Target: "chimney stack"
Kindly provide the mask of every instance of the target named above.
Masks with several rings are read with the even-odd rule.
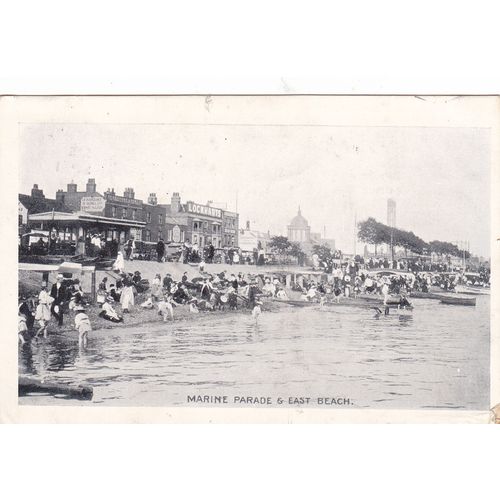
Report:
[[[62,189],[58,189],[56,193],[56,200],[62,203],[64,203],[65,197],[65,195]]]
[[[172,195],[171,200],[171,212],[172,214],[180,212],[180,204],[181,200],[180,196],[178,192],[174,192]]]
[[[45,197],[42,190],[38,188],[38,184],[34,184],[32,189],[31,191],[31,195],[32,197],[41,198],[45,198]]]
[[[89,178],[87,183],[86,186],[86,193],[90,194],[95,193],[96,193],[96,186],[95,179],[93,178]],[[76,184],[75,187],[76,188]],[[76,189],[75,190],[76,193]]]
[[[149,197],[148,198],[148,204],[153,205],[157,205],[157,198],[156,193],[150,193]]]
[[[77,184],[76,184],[72,182],[68,184],[67,185],[67,192],[70,193],[76,193],[77,191]]]
[[[127,198],[134,199],[135,193],[133,188],[127,187],[129,188],[125,188],[124,193],[124,197]]]

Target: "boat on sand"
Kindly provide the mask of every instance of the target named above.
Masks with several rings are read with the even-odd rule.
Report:
[[[441,303],[446,304],[454,305],[471,306],[475,306],[476,304],[476,298],[449,296],[442,296],[441,299]]]

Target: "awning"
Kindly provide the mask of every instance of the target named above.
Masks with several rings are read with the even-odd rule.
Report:
[[[134,220],[113,218],[90,214],[83,212],[75,212],[71,213],[59,212],[49,212],[34,214],[29,216],[29,221],[40,222],[48,222],[52,221],[69,223],[73,222],[77,223],[88,222],[117,226],[138,227],[142,227],[146,225],[146,222]]]
[[[36,231],[34,232],[26,233],[20,236],[23,238],[26,237],[32,237],[45,238],[49,237],[49,231]]]
[[[55,271],[63,273],[64,272],[70,272],[72,273],[84,271],[88,272],[92,272],[95,270],[95,266],[83,266],[80,264],[69,262],[64,262],[60,264],[50,264],[28,263],[24,263],[20,262],[18,265],[18,270],[23,271],[31,271],[46,272]]]

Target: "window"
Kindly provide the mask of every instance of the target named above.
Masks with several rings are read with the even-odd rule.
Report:
[[[160,214],[158,216],[158,224],[161,224],[159,225],[163,224],[163,216],[164,215]]]
[[[146,214],[146,221],[147,223],[151,223],[151,214],[152,213],[148,212]]]
[[[122,218],[126,218],[127,216],[127,210],[126,208],[122,208]]]
[[[199,225],[198,227],[198,222],[194,222],[193,225],[193,231],[198,231]]]
[[[23,221],[23,217],[21,213],[19,216],[18,214],[18,225],[22,225]]]
[[[158,240],[162,239],[163,238],[163,234],[161,230],[159,231],[158,232]]]
[[[137,214],[137,209],[133,209],[132,212],[132,219],[135,220],[136,220]]]
[[[116,206],[112,206],[111,209],[111,215],[112,217],[116,217]]]
[[[149,230],[145,230],[145,240],[149,242],[150,240],[151,242],[151,231]]]
[[[184,242],[185,240],[185,232],[183,231],[181,231],[181,242]]]
[[[167,232],[167,239],[168,241],[172,241],[173,239],[173,233],[172,229],[169,229]]]
[[[208,222],[204,222],[204,230],[207,231],[208,229]]]

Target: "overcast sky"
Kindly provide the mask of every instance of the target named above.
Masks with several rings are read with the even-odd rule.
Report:
[[[489,256],[489,180],[490,138],[487,129],[374,127],[206,125],[23,125],[21,132],[20,192],[28,194],[34,182],[38,183],[48,197],[54,197],[57,189],[74,180],[82,191],[89,176],[95,178],[100,193],[112,186],[121,195],[125,187],[134,187],[137,197],[146,200],[149,192],[156,192],[160,203],[168,203],[172,192],[179,190],[182,200],[226,202],[229,210],[239,209],[241,226],[249,219],[254,228],[286,235],[286,226],[296,213],[299,204],[312,229],[336,240],[337,246],[347,252],[352,251],[354,238],[354,217],[359,221],[371,215],[385,224],[387,197],[395,198],[397,205],[397,226],[414,232],[425,240],[469,240],[472,253]]]

